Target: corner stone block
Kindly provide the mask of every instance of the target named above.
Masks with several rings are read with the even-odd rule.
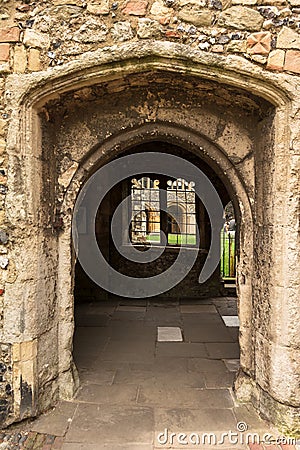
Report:
[[[277,44],[276,47],[282,49],[300,49],[300,35],[295,31],[286,27],[282,27],[284,28],[279,32],[277,40]]]
[[[34,30],[27,29],[24,34],[24,40],[23,38],[24,45],[28,47],[41,48],[48,48],[50,44],[50,40],[48,35],[34,31]]]
[[[148,5],[148,1],[142,0],[136,0],[138,1],[133,0],[129,0],[129,1],[125,6],[123,10],[123,13],[128,15],[143,16],[146,14],[147,9]]]
[[[8,28],[4,28],[0,29],[0,42],[18,42],[20,39],[20,29],[17,27],[6,27]]]
[[[9,55],[10,45],[5,43],[1,43],[0,46],[0,61],[8,61],[9,59]]]
[[[271,49],[271,33],[269,32],[257,32],[259,33],[254,33],[250,35],[247,39],[247,51],[249,54],[268,55]]]
[[[26,69],[27,65],[27,54],[26,50],[24,46],[16,46],[14,50],[14,64],[13,68],[14,72],[19,73],[24,73]]]
[[[300,74],[300,51],[296,50],[288,50],[286,53],[284,68],[285,71],[289,71],[291,72]]]
[[[31,71],[37,71],[41,70],[40,55],[40,51],[37,49],[32,48],[29,50],[28,63],[28,69]]]
[[[285,58],[285,51],[281,50],[273,50],[269,55],[266,68],[270,70],[281,71],[283,71],[284,62]]]

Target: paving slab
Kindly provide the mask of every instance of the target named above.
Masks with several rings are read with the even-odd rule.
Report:
[[[213,299],[213,304],[217,307],[219,314],[224,315],[237,315],[237,298],[233,297],[225,297],[223,298]]]
[[[77,326],[75,329],[74,338],[74,350],[77,350],[77,348],[81,343],[89,345],[95,344],[95,340],[99,341],[106,340],[111,337],[112,331],[110,326],[98,327],[81,327]]]
[[[79,402],[103,404],[108,404],[112,405],[117,404],[126,404],[135,403],[136,401],[138,390],[138,385],[127,385],[123,384],[121,385],[103,386],[96,384],[88,384],[81,387],[77,395],[75,400]]]
[[[204,405],[207,408],[222,409],[231,408],[233,404],[231,396],[227,389],[208,389],[186,388],[182,387],[181,389],[169,385],[164,387],[146,386],[141,386],[139,392],[137,400],[139,404],[143,404],[149,406],[153,406],[171,408],[183,408],[185,407],[197,409]]]
[[[109,324],[110,318],[108,315],[104,314],[96,314],[92,313],[90,314],[83,314],[75,315],[75,320],[76,326],[85,327],[103,327]]]
[[[181,327],[157,327],[157,341],[160,342],[182,342],[183,340],[182,332],[180,328]]]
[[[203,408],[192,409],[184,408],[157,408],[154,413],[155,421],[155,433],[164,432],[165,428],[170,432],[179,432],[181,431],[187,433],[196,432],[221,431],[236,430],[236,419],[231,409],[224,409],[220,410],[206,408],[206,404]],[[157,439],[154,444],[157,445]]]
[[[184,357],[188,358],[195,357],[203,357],[207,356],[207,352],[204,343],[188,343],[184,342],[174,343],[164,342],[166,343],[157,343],[156,348],[156,356],[172,357],[176,356],[178,358]]]
[[[153,439],[154,421],[154,414],[152,408],[137,406],[116,406],[100,405],[80,404],[77,410],[66,436],[66,442],[72,443],[99,444],[99,439],[110,448],[114,445],[124,446],[125,442],[127,446],[136,445],[152,444]]]
[[[87,368],[81,368],[77,366],[79,376],[81,384],[89,383],[93,383],[103,385],[110,385],[112,384],[116,374],[117,369],[113,370],[111,370],[105,369],[100,366],[96,369],[96,365],[92,364],[91,367]]]
[[[217,313],[217,310],[215,306],[213,305],[193,304],[186,304],[180,306],[180,312],[185,314],[204,313]]]
[[[234,381],[236,377],[236,372],[220,373],[217,372],[213,373],[209,372],[211,373],[204,373],[205,384],[207,388],[218,388],[216,389],[225,388],[229,388],[233,386]]]
[[[240,326],[239,317],[236,315],[222,315],[222,318],[224,322],[227,327],[238,327]]]
[[[101,361],[106,362],[111,362],[117,365],[117,364],[126,363],[153,363],[154,361],[154,356],[153,352],[137,353],[139,352],[130,352],[132,353],[127,352],[125,353],[121,351],[113,353],[108,352],[102,353],[101,360]]]
[[[215,372],[219,373],[224,374],[228,371],[223,361],[221,360],[215,360],[204,358],[194,358],[188,360],[188,370],[191,371],[203,373],[205,372],[208,373],[215,373]]]
[[[216,324],[223,325],[224,323],[221,317],[217,312],[213,313],[208,313],[204,312],[202,313],[187,314],[182,314],[182,321],[183,319],[184,326],[188,326],[192,324],[206,325],[207,324]]]
[[[118,304],[122,306],[147,306],[148,302],[148,300],[146,299],[139,299],[123,298],[119,298]]]
[[[139,311],[120,311],[118,310],[113,313],[111,320],[112,322],[117,321],[143,321],[145,316],[145,309],[139,307]]]
[[[200,342],[204,343],[209,342],[235,342],[227,327],[223,324],[201,324],[195,323],[187,324],[185,320],[183,329],[184,337],[185,342]]]
[[[127,305],[120,305],[116,307],[116,311],[127,312],[134,312],[143,313],[143,315],[146,311],[146,305],[141,306]]]
[[[110,331],[110,341],[119,340],[136,340],[143,341],[152,340],[154,343],[156,337],[157,329],[156,325],[146,327],[143,322],[137,321],[139,322],[132,322],[131,324],[127,322],[123,322],[113,321],[110,325],[111,330]]]
[[[234,341],[237,342],[239,341],[239,328],[237,327],[232,327],[228,328],[228,330]]]
[[[210,358],[217,359],[225,359],[223,358],[230,359],[235,359],[239,358],[240,352],[238,343],[206,343],[205,346],[208,354]]]
[[[173,371],[170,377],[170,370],[161,370],[155,366],[154,363],[152,370],[132,370],[129,368],[118,369],[114,380],[114,384],[138,384],[141,386],[161,386],[161,388],[169,386],[177,386],[178,390],[184,387],[205,388],[205,380],[204,375],[196,373],[184,371],[183,370]]]
[[[153,307],[151,306],[147,308],[147,311],[145,315],[145,322],[155,322],[159,325],[163,326],[172,322],[177,322],[181,323],[181,317],[179,309],[174,308],[158,307]]]
[[[167,358],[164,356],[158,356],[156,355],[154,359],[155,370],[160,371],[162,371],[170,374],[170,373],[182,371],[187,373],[188,367],[188,359],[186,358],[179,358],[175,356],[171,356]],[[147,367],[152,369],[152,366],[148,364]],[[131,365],[131,367],[137,367],[137,365]]]
[[[74,415],[77,408],[77,404],[73,402],[67,402],[63,401],[54,409],[42,415],[31,424],[31,430],[38,433],[55,435],[56,436],[64,436],[72,420]]]

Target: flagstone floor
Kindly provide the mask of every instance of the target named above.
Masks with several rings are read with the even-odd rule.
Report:
[[[168,448],[185,449],[206,448],[268,450],[298,448],[276,444],[246,445],[243,440],[248,433],[250,442],[267,433],[275,439],[279,434],[259,418],[251,408],[237,403],[232,390],[233,381],[239,366],[239,355],[236,298],[228,298],[201,300],[185,299],[171,301],[167,299],[141,300],[113,300],[102,303],[79,305],[76,309],[76,331],[74,341],[74,356],[81,382],[80,388],[74,401],[62,402],[54,409],[28,425],[33,441],[42,435],[44,439],[40,446],[24,447],[29,449],[98,450],[148,450]],[[222,433],[231,433],[231,437],[224,436],[222,441]],[[256,437],[251,438],[250,433],[255,433]]]

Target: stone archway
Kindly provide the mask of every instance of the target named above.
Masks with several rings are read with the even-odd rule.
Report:
[[[104,163],[108,153],[117,152],[123,145],[132,146],[136,137],[164,135],[202,149],[203,155],[214,167],[220,167],[225,179],[230,181],[231,189],[238,193],[239,206],[244,222],[241,232],[241,251],[238,271],[240,304],[242,363],[243,370],[237,384],[239,396],[251,401],[265,416],[289,429],[296,427],[299,402],[297,391],[297,359],[294,355],[296,330],[291,334],[283,333],[284,321],[269,315],[270,308],[275,313],[284,305],[285,317],[293,317],[296,306],[284,304],[282,298],[294,298],[297,286],[293,284],[287,292],[282,285],[287,283],[292,275],[283,273],[285,252],[275,258],[275,247],[283,248],[287,238],[283,229],[290,237],[294,233],[277,213],[292,185],[287,186],[287,176],[281,163],[285,159],[292,168],[286,146],[280,141],[288,122],[287,96],[279,85],[276,75],[264,74],[253,64],[240,68],[238,58],[220,58],[191,53],[183,46],[160,43],[135,47],[133,43],[115,51],[113,55],[103,52],[62,69],[58,68],[53,75],[11,76],[7,84],[17,88],[10,101],[15,113],[9,133],[10,162],[20,169],[11,175],[11,183],[16,185],[14,192],[8,193],[7,204],[14,223],[26,223],[31,229],[30,234],[17,226],[16,240],[22,240],[13,253],[18,270],[18,279],[8,282],[7,295],[13,297],[23,294],[14,312],[8,304],[7,314],[19,318],[12,324],[8,318],[3,333],[3,340],[13,344],[14,389],[15,394],[9,421],[33,415],[46,408],[60,397],[71,397],[77,382],[72,368],[71,349],[73,327],[72,276],[70,230],[71,208],[81,183],[92,168],[98,165],[101,153]],[[170,127],[167,111],[154,103],[149,110],[134,110],[144,124],[146,115],[150,124],[145,127],[123,123],[125,133],[115,130],[101,139],[90,136],[89,153],[78,143],[78,162],[75,158],[62,172],[59,180],[55,181],[56,164],[53,157],[47,171],[43,173],[41,122],[45,125],[51,121],[47,104],[56,97],[68,91],[77,92],[77,99],[84,104],[89,94],[84,88],[105,83],[113,93],[127,73],[156,73],[160,76],[163,71],[187,79],[190,75],[204,85],[203,90],[211,95],[211,90],[205,90],[206,82],[215,88],[223,86],[223,96],[229,103],[236,100],[236,109],[242,104],[241,111],[248,108],[252,119],[257,111],[251,100],[247,106],[243,99],[250,97],[249,91],[271,103],[265,103],[259,125],[260,137],[255,143],[255,162],[228,151],[233,145],[232,136],[236,135],[241,146],[247,147],[247,138],[232,124],[224,127],[219,141],[215,145],[213,119],[203,134],[199,112],[195,111],[186,127],[185,116],[178,114]],[[287,359],[289,369],[288,376],[273,371],[271,357]],[[255,215],[254,241],[264,243],[255,249],[252,266],[252,211]],[[46,367],[43,354],[50,341],[53,345],[49,350],[51,364]],[[21,383],[27,383],[29,393],[25,403],[21,393]],[[55,195],[61,200],[62,209],[55,211]],[[60,229],[62,215],[65,229],[57,234],[52,229]],[[276,225],[280,233],[273,233],[271,224]],[[262,207],[268,202],[273,206],[266,210]],[[18,184],[17,179],[21,175],[23,182]],[[44,115],[42,120],[37,116],[38,112]],[[164,117],[157,116],[163,109]],[[270,270],[270,261],[275,262]],[[277,189],[280,195],[273,195]],[[134,57],[140,58],[137,64]]]

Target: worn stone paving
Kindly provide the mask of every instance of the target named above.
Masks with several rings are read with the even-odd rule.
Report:
[[[76,312],[76,331],[74,341],[74,355],[81,381],[81,386],[74,400],[60,403],[56,408],[37,419],[1,436],[0,449],[83,450],[155,450],[164,448],[181,449],[207,448],[266,450],[296,450],[296,445],[278,445],[275,441],[270,445],[258,444],[247,446],[240,439],[247,433],[257,433],[262,440],[265,432],[275,439],[280,435],[258,417],[254,411],[243,405],[237,404],[231,388],[239,363],[238,328],[226,327],[221,315],[236,316],[236,302],[234,298],[223,298],[198,302],[194,300],[170,301],[166,299],[151,301],[123,301],[113,300],[105,303],[80,305]],[[157,327],[173,327],[181,327],[184,342],[157,342]],[[235,432],[238,442],[234,445],[226,437],[222,445],[220,441],[222,432]],[[206,438],[205,445],[198,445],[197,439],[202,439],[204,433],[214,433],[216,437]]]

